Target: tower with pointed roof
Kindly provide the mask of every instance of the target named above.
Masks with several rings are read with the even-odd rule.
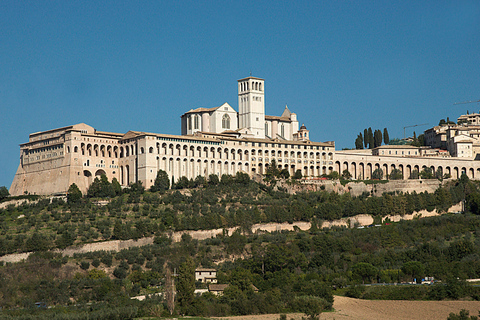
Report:
[[[265,138],[265,114],[264,79],[253,77],[251,76],[246,78],[238,80],[238,86],[239,124],[239,128],[248,130],[255,138]]]

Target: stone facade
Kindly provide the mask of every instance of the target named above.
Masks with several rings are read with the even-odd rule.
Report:
[[[183,176],[194,179],[198,176],[221,175],[226,174],[235,175],[238,171],[250,174],[263,174],[274,159],[279,168],[288,170],[292,176],[299,169],[304,177],[316,177],[336,171],[340,173],[347,169],[354,179],[369,179],[375,169],[381,168],[386,178],[394,168],[403,172],[404,179],[408,179],[412,171],[430,167],[434,173],[448,174],[457,179],[463,171],[472,179],[480,179],[480,161],[475,161],[475,143],[470,144],[463,130],[445,130],[445,144],[452,140],[457,149],[455,156],[448,157],[440,150],[416,148],[409,146],[384,146],[371,150],[335,151],[335,142],[312,142],[307,129],[303,124],[299,130],[297,116],[286,107],[280,117],[265,115],[265,88],[263,78],[248,77],[238,81],[238,93],[239,109],[238,113],[227,103],[215,108],[199,108],[190,111],[181,116],[182,135],[171,135],[131,131],[124,134],[99,131],[85,124],[81,124],[30,134],[28,142],[20,145],[20,164],[10,189],[11,195],[32,194],[65,194],[73,182],[85,193],[94,178],[104,174],[111,180],[115,177],[123,187],[136,182],[141,182],[147,188],[152,185],[159,170],[165,170],[171,179],[176,180]],[[436,142],[434,131],[429,138]],[[450,136],[457,137],[449,140]]]

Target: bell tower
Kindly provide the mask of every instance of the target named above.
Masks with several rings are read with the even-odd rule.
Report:
[[[246,78],[238,80],[238,94],[239,116],[239,128],[245,128],[256,138],[265,139],[265,114],[264,79],[253,77],[251,76]]]

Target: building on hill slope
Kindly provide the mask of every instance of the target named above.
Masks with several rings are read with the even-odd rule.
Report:
[[[428,166],[434,173],[448,174],[457,179],[463,172],[473,179],[480,179],[480,161],[476,161],[478,135],[472,126],[465,132],[464,127],[439,129],[439,138],[435,130],[429,136],[433,149],[404,146],[381,146],[370,151],[362,150],[335,151],[334,141],[316,142],[310,140],[309,132],[304,124],[299,128],[298,116],[286,106],[281,116],[265,116],[265,92],[264,79],[249,77],[238,80],[238,113],[227,102],[216,108],[198,108],[190,110],[181,116],[181,135],[172,135],[134,131],[123,133],[102,132],[84,123],[30,134],[29,141],[20,145],[20,163],[9,191],[11,195],[32,194],[64,194],[74,182],[84,194],[95,177],[106,175],[109,180],[116,178],[123,187],[139,181],[147,188],[152,186],[159,170],[164,170],[174,182],[183,176],[194,179],[198,176],[221,175],[226,174],[235,175],[238,171],[250,174],[263,174],[274,159],[280,169],[287,169],[291,176],[298,170],[306,177],[315,177],[335,171],[341,173],[345,170],[349,171],[353,179],[370,179],[375,169],[382,169],[384,178],[388,176],[393,169],[401,170],[404,179],[408,179],[414,170],[419,171]],[[448,147],[451,157],[443,151]]]

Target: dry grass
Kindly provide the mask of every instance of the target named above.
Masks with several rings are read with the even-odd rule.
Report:
[[[432,319],[445,320],[451,312],[457,313],[462,309],[470,310],[470,315],[478,315],[480,308],[480,302],[476,301],[416,301],[364,300],[335,296],[334,307],[335,311],[321,314],[320,319],[339,320],[408,320],[428,320]],[[236,317],[227,317],[223,319],[236,320],[279,320],[279,314],[270,314],[268,315],[240,316]],[[302,314],[290,314],[286,316],[288,320],[292,319],[297,320],[301,319]]]

